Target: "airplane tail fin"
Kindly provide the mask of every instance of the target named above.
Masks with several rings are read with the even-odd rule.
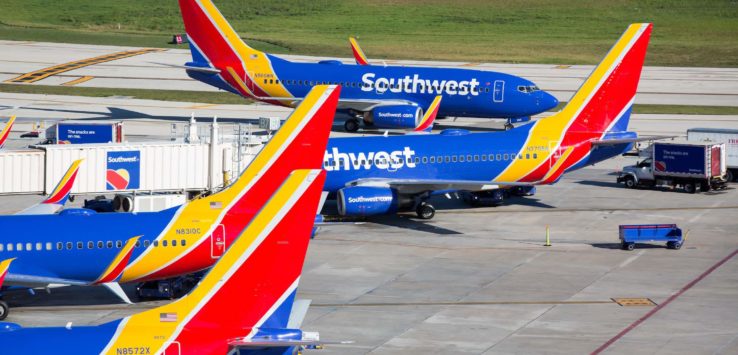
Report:
[[[238,54],[255,55],[264,54],[249,46],[240,38],[220,12],[210,0],[178,0],[186,32],[192,47],[193,61],[197,63],[237,63],[241,61]]]
[[[257,215],[191,292],[173,303],[130,316],[121,322],[116,336],[108,345],[108,349],[121,347],[140,342],[138,328],[156,325],[168,335],[156,341],[151,353],[158,353],[170,343],[188,349],[195,343],[201,353],[225,353],[230,339],[246,341],[270,328],[278,332],[287,327],[325,179],[325,171],[305,169],[292,172]]]
[[[652,24],[648,23],[631,24],[601,62],[593,71],[564,108],[559,113],[541,120],[545,127],[561,133],[561,140],[573,144],[602,137],[606,133],[612,131],[626,131],[634,99],[637,89],[652,29]]]
[[[16,117],[17,116],[11,116],[9,120],[5,126],[1,131],[0,129],[0,149],[2,149],[8,138],[13,125],[15,123]]]
[[[369,64],[368,60],[363,51],[354,37],[349,37],[349,41],[351,46],[352,52],[356,62],[359,65],[369,65]]]
[[[567,171],[584,163],[593,161],[588,159],[594,143],[599,141],[609,133],[626,131],[630,114],[640,77],[653,25],[648,23],[630,25],[601,62],[593,71],[563,109],[554,115],[540,119],[534,123],[529,134],[528,146],[542,147],[547,153],[543,160],[532,160],[524,159],[516,160],[512,167],[496,178],[500,180],[515,179],[524,182],[534,182],[544,184],[554,183]]]
[[[283,105],[289,105],[279,100],[270,100],[270,98],[291,99],[292,96],[274,72],[273,57],[249,46],[242,40],[216,7],[211,0],[179,0],[179,4],[192,55],[193,61],[186,64],[188,74],[195,79],[242,96],[266,101],[274,104]],[[257,73],[269,73],[270,78],[277,79],[276,83],[267,88],[256,81],[253,75]],[[245,85],[240,85],[242,80]]]
[[[432,129],[439,109],[442,96],[438,95],[434,99],[426,111],[424,115],[416,127],[413,131],[416,132],[430,132]]]
[[[221,222],[225,229],[227,242],[232,241],[248,222],[262,207],[292,171],[296,169],[321,169],[326,148],[340,92],[340,86],[315,86],[311,91],[287,119],[282,126],[232,185],[222,191],[193,202],[211,206],[221,204],[224,209],[237,212],[225,214]]]
[[[78,173],[79,167],[83,159],[75,160],[58,183],[54,189],[49,195],[47,199],[41,202],[43,204],[50,204],[63,205],[67,202]]]

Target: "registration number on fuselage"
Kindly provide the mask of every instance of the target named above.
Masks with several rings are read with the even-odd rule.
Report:
[[[116,348],[116,355],[134,355],[151,354],[150,347],[145,347],[141,346],[143,347],[130,347]]]

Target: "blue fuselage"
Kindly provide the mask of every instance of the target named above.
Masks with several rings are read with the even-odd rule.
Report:
[[[438,116],[459,116],[501,118],[527,117],[549,110],[559,103],[552,95],[538,89],[531,81],[515,76],[496,72],[449,68],[345,65],[335,61],[327,61],[319,63],[299,63],[287,61],[271,55],[267,55],[272,64],[274,74],[248,73],[253,77],[254,83],[267,92],[273,92],[270,87],[282,84],[292,97],[300,98],[306,96],[313,86],[321,84],[335,84],[342,85],[341,100],[355,102],[363,100],[370,102],[385,100],[396,102],[405,102],[426,108],[437,95],[442,95],[442,103],[439,110]],[[192,78],[234,93],[241,95],[234,87],[225,82],[220,74],[211,74],[194,71],[187,71]],[[196,62],[187,64],[194,66],[207,66]],[[339,103],[339,108],[347,106]]]

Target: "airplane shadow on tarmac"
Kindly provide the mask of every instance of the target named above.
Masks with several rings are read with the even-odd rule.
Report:
[[[622,250],[621,243],[592,243],[590,244],[592,247],[606,249],[618,249]],[[645,244],[637,243],[635,246],[635,250],[642,249],[667,249],[664,243],[660,244]]]
[[[3,292],[3,299],[10,304],[12,315],[12,308],[30,307],[65,306],[111,305],[126,305],[122,301],[104,286],[66,286],[64,287],[52,288],[48,294],[45,290],[34,290],[35,294],[31,294],[26,290],[12,290]],[[121,284],[122,287],[134,303],[138,303],[134,296],[136,284]]]
[[[136,111],[114,107],[107,107],[108,112],[77,110],[60,109],[29,107],[23,107],[24,110],[33,110],[51,112],[69,113],[76,114],[88,114],[93,116],[91,117],[82,118],[78,120],[114,120],[137,119],[152,119],[172,121],[188,122],[191,116],[189,114],[184,116],[174,115],[152,115]],[[258,124],[258,119],[231,118],[218,116],[218,122],[225,123],[247,123]],[[212,116],[196,117],[200,121],[207,121],[212,120]],[[177,111],[188,111],[186,108]],[[43,120],[43,117],[38,118]]]

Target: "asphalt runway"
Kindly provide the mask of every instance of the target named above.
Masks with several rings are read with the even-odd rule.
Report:
[[[182,66],[191,59],[189,49],[167,49],[145,52],[142,48],[71,44],[8,41],[0,41],[0,82],[7,82],[33,72],[52,67],[89,59],[88,65],[51,75],[41,75],[42,79],[29,83],[43,85],[61,85],[87,87],[164,89],[169,90],[213,91],[217,89],[190,79],[182,69],[166,65]],[[636,104],[677,105],[738,106],[738,68],[725,68],[645,67],[636,99]],[[374,60],[374,64],[455,67],[499,71],[522,76],[533,81],[541,88],[549,91],[562,101],[567,101],[590,73],[593,67],[586,65],[568,65],[564,63],[540,64],[510,64],[391,60]],[[109,61],[100,61],[102,57],[131,51],[142,53]],[[312,62],[328,58],[284,55],[286,59]],[[346,63],[353,63],[353,59],[339,58]],[[351,54],[347,43],[345,55]]]

